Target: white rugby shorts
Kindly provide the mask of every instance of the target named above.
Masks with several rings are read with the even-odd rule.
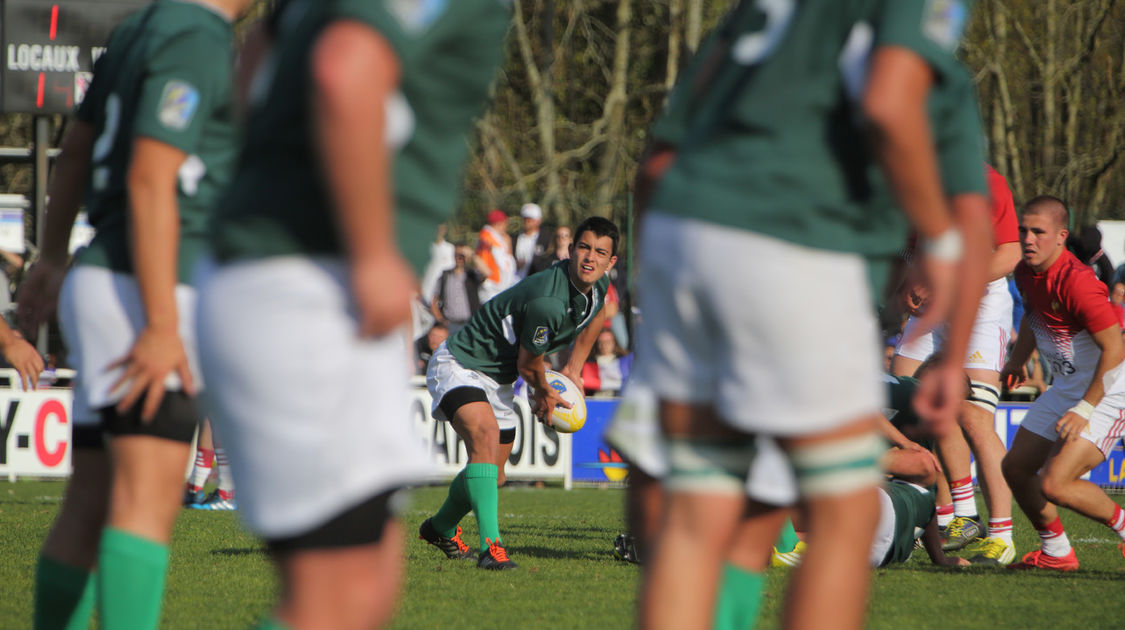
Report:
[[[797,436],[823,432],[880,412],[884,396],[881,390],[882,359],[865,263],[859,255],[808,248],[755,233],[653,212],[647,216],[642,230],[638,292],[645,325],[638,329],[638,368],[641,378],[668,400],[713,404],[723,421],[742,431],[779,436]]]
[[[440,408],[439,404],[448,392],[461,387],[472,387],[484,391],[500,430],[514,430],[520,423],[515,401],[513,384],[502,385],[483,373],[462,366],[448,349],[444,341],[433,354],[428,365],[426,379],[427,387],[432,399],[431,414],[434,419],[444,421],[450,420]]]
[[[667,475],[669,467],[665,450],[665,440],[660,429],[656,394],[650,388],[634,379],[626,385],[614,416],[604,435],[604,439],[628,462],[653,478],[662,479]],[[746,485],[746,495],[755,500],[769,505],[784,506],[794,503],[798,497],[795,475],[786,455],[772,438],[760,437],[756,440],[754,457],[749,470]]]
[[[1118,441],[1125,435],[1125,393],[1117,388],[1106,394],[1095,408],[1089,419],[1089,423],[1079,436],[1094,444],[1103,453],[1103,457],[1108,458],[1110,452]],[[1059,436],[1056,429],[1056,423],[1081,399],[1082,394],[1069,394],[1060,388],[1051,387],[1036,399],[1021,421],[1020,427],[1051,441],[1057,440]]]
[[[878,489],[879,509],[879,519],[877,523],[869,555],[869,564],[873,569],[881,566],[888,552],[893,545],[897,519],[890,496],[881,485]]]
[[[1002,278],[988,284],[986,292],[982,299],[971,333],[963,368],[1000,371],[1006,359],[1006,349],[1011,337],[1013,302],[1006,279]],[[946,341],[947,330],[944,326],[928,332],[909,342],[900,342],[894,353],[906,358],[923,361],[936,351],[943,347]],[[912,316],[905,326],[903,340],[910,338],[918,326],[918,319]]]
[[[430,459],[411,426],[406,329],[378,338],[359,338],[348,269],[343,261],[329,258],[277,257],[202,269],[199,277],[200,297],[198,321],[202,364],[212,386],[207,393],[216,433],[227,451],[239,495],[240,512],[249,529],[268,539],[302,535],[375,495],[423,480],[431,471]]]
[[[144,326],[146,319],[135,276],[92,265],[77,265],[68,272],[60,290],[58,309],[59,325],[67,351],[67,362],[77,373],[74,383],[75,409],[82,412],[74,414],[74,425],[95,425],[101,422],[97,410],[117,403],[123,398],[126,388],[110,391],[121,375],[123,368],[107,369],[108,365],[127,354]],[[201,391],[203,384],[195,338],[196,290],[191,286],[179,284],[175,288],[179,331],[196,389]],[[183,390],[179,375],[173,372],[165,380],[165,388],[171,391]]]

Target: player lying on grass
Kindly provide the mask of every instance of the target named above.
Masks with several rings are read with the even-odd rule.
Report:
[[[942,538],[937,526],[933,491],[931,489],[941,471],[934,466],[930,455],[917,451],[902,451],[886,469],[891,478],[879,490],[880,509],[878,522],[869,557],[870,565],[874,568],[907,561],[916,547],[916,541],[920,541],[933,563],[940,566],[970,566],[970,560],[946,555],[942,547]],[[787,554],[774,554],[770,560],[771,565],[783,564],[793,566],[799,563],[805,549],[803,543]],[[760,570],[760,557],[741,558],[743,566]],[[732,555],[732,561],[737,562],[740,558]]]
[[[446,501],[436,513],[420,525],[420,538],[441,549],[450,558],[477,558],[479,568],[508,569],[517,567],[504,550],[498,524],[498,487],[505,482],[504,467],[513,445],[518,418],[514,402],[513,382],[520,376],[533,388],[532,410],[542,419],[558,404],[570,408],[546,382],[544,355],[575,345],[562,373],[575,383],[581,383],[580,370],[603,327],[605,296],[609,281],[605,274],[614,266],[620,237],[616,225],[604,218],[590,217],[576,228],[570,258],[527,278],[485,303],[464,328],[447,340],[432,354],[427,373],[427,386],[433,400],[431,413],[438,421],[449,421],[464,442],[470,461],[451,483]],[[479,556],[460,539],[459,521],[472,510],[480,531]]]
[[[907,559],[916,537],[932,525],[932,537],[928,537],[927,550],[936,564],[962,565],[968,562],[944,556],[936,525],[933,493],[922,487],[933,484],[941,470],[934,455],[916,442],[927,440],[921,420],[913,413],[912,400],[918,383],[915,379],[886,377],[888,407],[884,409],[882,430],[890,442],[899,445],[885,452],[880,464],[889,474],[896,475],[905,483],[880,487],[881,519],[871,553],[872,567]],[[664,502],[661,480],[669,469],[661,435],[658,429],[655,392],[636,379],[629,383],[605,438],[630,466],[626,513],[631,533],[618,536],[614,548],[619,557],[639,563],[646,559]],[[757,552],[757,530],[742,530],[741,539],[728,558],[716,604],[714,628],[745,628],[757,614],[759,599],[753,596],[755,583],[764,582],[764,571],[770,559],[769,551]],[[773,440],[758,440],[758,452],[748,476],[746,491],[750,501],[777,520],[785,521],[797,496],[792,470]],[[776,546],[789,561],[783,564],[796,564],[803,550],[790,525],[784,528]]]
[[[1064,203],[1055,197],[1039,196],[1026,203],[1020,214],[1022,258],[1015,271],[1017,285],[1024,297],[1025,310],[1016,344],[1001,374],[1011,388],[1018,387],[1026,378],[1026,364],[1034,348],[1053,365],[1055,377],[1051,387],[1033,403],[1022,421],[1002,467],[1017,502],[1041,537],[1041,547],[1008,567],[1018,569],[1076,570],[1080,566],[1060,521],[1056,505],[1066,507],[1093,520],[1107,524],[1125,541],[1125,511],[1098,487],[1081,477],[1103,461],[1125,432],[1125,372],[1121,366],[1125,353],[1120,329],[1105,286],[1087,266],[1073,256],[1065,247],[1070,215]],[[1125,554],[1125,542],[1119,547]]]
[[[648,537],[643,535],[655,526],[649,519],[659,512],[658,485],[652,485],[666,467],[656,447],[654,397],[651,389],[634,380],[630,382],[605,438],[630,465],[630,482],[627,494],[627,517],[632,531],[640,533],[635,536],[630,533],[620,535],[615,542],[615,552],[620,559],[640,564]],[[925,485],[931,470],[941,471],[938,460],[929,449],[934,440],[912,408],[911,401],[919,384],[916,378],[886,376],[888,406],[884,408],[880,430],[892,447],[884,453],[881,464],[886,473],[908,480]],[[774,491],[778,484],[774,478],[765,481],[748,483],[748,494],[762,498],[767,503],[783,505],[788,494],[786,490]],[[783,558],[796,548],[798,557],[804,547],[790,523],[783,532],[773,550]],[[760,447],[770,457],[776,449],[776,444],[768,439]],[[939,355],[934,355],[919,368],[919,375],[935,363]]]

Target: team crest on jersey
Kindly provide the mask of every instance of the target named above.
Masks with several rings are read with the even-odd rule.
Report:
[[[954,50],[958,45],[968,17],[968,10],[962,0],[927,0],[922,19],[922,31],[928,38],[949,51]]]
[[[539,346],[547,344],[549,339],[549,329],[545,326],[540,326],[536,328],[532,341],[533,344]]]
[[[165,86],[161,97],[157,116],[161,124],[171,129],[178,130],[186,129],[197,111],[200,101],[199,91],[189,83],[179,80],[170,80]]]

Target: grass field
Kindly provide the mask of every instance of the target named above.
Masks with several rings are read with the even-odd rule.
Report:
[[[408,575],[394,628],[474,629],[479,628],[590,629],[631,627],[639,569],[612,558],[612,538],[622,530],[621,490],[513,487],[501,490],[501,524],[509,554],[522,566],[517,572],[483,573],[467,561],[449,561],[414,537],[408,542]],[[1017,573],[985,569],[945,570],[931,566],[922,551],[906,564],[875,572],[868,627],[880,629],[1089,629],[1118,627],[1125,616],[1125,562],[1115,549],[1115,538],[1107,528],[1067,512],[1062,517],[1082,563],[1081,571],[1069,575]],[[269,609],[276,585],[258,541],[241,530],[234,514],[185,511],[177,523],[162,627],[212,630],[247,628]],[[38,548],[57,507],[62,489],[61,482],[22,482],[0,486],[0,630],[29,628],[33,574]],[[416,492],[405,522],[412,531],[444,499],[444,488],[425,488]],[[785,570],[771,570],[761,628],[777,628]],[[1038,541],[1026,520],[1016,516],[1016,542],[1020,553],[1034,548]],[[470,516],[465,523],[465,540],[476,541],[475,523]]]

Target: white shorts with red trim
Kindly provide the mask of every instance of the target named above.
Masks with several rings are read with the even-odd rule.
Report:
[[[977,313],[965,357],[964,368],[1000,371],[1006,359],[1006,348],[1011,336],[1013,302],[1005,279],[1001,278],[989,284]],[[946,341],[946,328],[942,327],[926,333],[909,342],[902,342],[896,347],[895,354],[906,358],[923,361],[943,347]],[[918,325],[917,318],[911,317],[904,328],[903,340],[912,337]]]
[[[1105,395],[1095,409],[1085,430],[1081,433],[1081,437],[1094,444],[1106,458],[1115,445],[1125,434],[1125,391]],[[1053,442],[1059,437],[1056,428],[1057,422],[1081,399],[1080,395],[1067,394],[1060,389],[1052,387],[1038,397],[1022,420],[1020,427]]]

